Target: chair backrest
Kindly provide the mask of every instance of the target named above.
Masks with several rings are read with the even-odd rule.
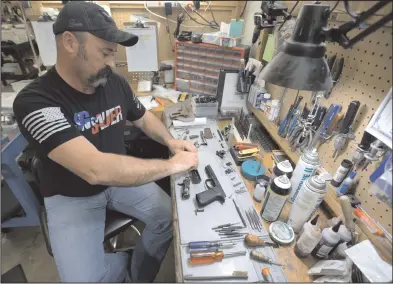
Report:
[[[43,173],[43,169],[41,160],[38,157],[34,156],[31,162],[31,171],[35,181],[40,188],[41,182],[41,178]]]

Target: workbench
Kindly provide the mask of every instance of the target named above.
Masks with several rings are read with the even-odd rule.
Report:
[[[300,259],[295,255],[293,249],[296,241],[287,246],[282,246],[274,249],[275,256],[277,261],[285,266],[283,270],[287,278],[288,282],[312,282],[312,280],[307,273],[309,269],[317,260],[310,256],[304,259]],[[184,241],[181,240],[180,225],[179,217],[184,218],[184,211],[179,215],[177,202],[181,199],[177,198],[180,195],[179,188],[176,184],[178,181],[175,176],[171,176],[171,189],[173,216],[174,241],[175,259],[175,264],[176,282],[184,282],[183,275],[185,274],[183,270],[185,261],[184,246]],[[257,211],[260,212],[263,200],[261,203],[256,202],[252,197],[254,189],[255,183],[247,180],[242,177],[240,173],[240,167],[237,167],[238,174],[241,176],[248,192],[243,194],[249,194],[252,201]],[[320,208],[319,207],[318,212],[320,215],[320,226],[325,227],[328,219],[332,217],[327,212]],[[290,204],[287,202],[279,218],[280,221],[286,222],[290,208]],[[203,217],[206,220],[215,219],[220,218],[215,215],[208,215],[210,212],[205,210]],[[208,237],[200,240],[210,240],[211,234],[207,228],[203,228]],[[219,121],[218,126],[222,128],[231,121]],[[262,220],[267,233],[269,224],[269,223]],[[199,166],[199,172],[201,173],[203,169]],[[195,219],[189,221],[194,224]],[[232,203],[230,200],[226,203]]]

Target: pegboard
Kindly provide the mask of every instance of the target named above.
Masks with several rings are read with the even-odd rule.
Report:
[[[360,101],[361,106],[353,124],[356,136],[355,140],[350,140],[335,161],[332,157],[334,151],[333,140],[320,146],[318,151],[322,161],[322,166],[333,175],[343,159],[351,159],[352,155],[361,139],[365,128],[382,101],[392,86],[392,27],[382,27],[349,49],[345,49],[335,43],[327,43],[327,56],[344,57],[344,68],[341,76],[334,88],[329,99],[321,99],[321,104],[327,108],[333,103],[338,103],[342,105],[342,112],[345,113],[350,102],[354,100]],[[372,183],[369,181],[369,177],[376,168],[377,163],[373,163],[364,171],[359,171],[355,179],[356,189],[355,195],[362,203],[362,207],[373,219],[381,224],[388,232],[392,234],[392,209],[369,192]],[[280,113],[281,120],[284,118],[296,95],[297,90],[288,89]],[[275,100],[280,98],[283,88],[278,86],[267,84],[267,88]],[[300,110],[306,101],[310,107],[311,101],[311,92],[300,91],[299,95],[304,96]],[[329,21],[329,26],[338,26],[344,22]],[[350,38],[357,34],[361,30],[357,29],[348,34]]]

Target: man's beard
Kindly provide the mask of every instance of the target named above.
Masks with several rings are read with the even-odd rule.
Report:
[[[87,80],[87,84],[89,87],[96,88],[100,86],[104,86],[106,83],[108,78],[113,72],[111,67],[107,66],[97,72],[97,74],[93,75],[90,76]]]

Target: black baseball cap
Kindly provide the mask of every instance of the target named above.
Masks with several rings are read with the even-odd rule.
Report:
[[[94,3],[81,1],[69,1],[61,10],[53,26],[53,31],[56,36],[66,31],[75,31],[88,32],[98,37],[107,41],[117,43],[124,46],[134,46],[138,41],[138,36],[118,29],[112,17],[100,6]]]

